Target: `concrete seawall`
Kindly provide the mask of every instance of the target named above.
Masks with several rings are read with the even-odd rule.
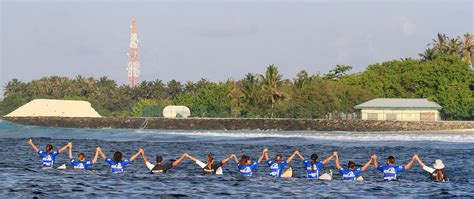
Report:
[[[290,131],[295,130],[334,131],[428,131],[469,129],[474,131],[474,121],[450,121],[428,122],[378,121],[352,120],[332,120],[310,119],[252,119],[230,118],[199,118],[177,119],[155,118],[79,118],[57,117],[5,117],[2,119],[20,124],[53,127],[80,128],[124,128],[137,129],[143,127],[147,129],[158,129],[171,130],[175,129],[188,130],[254,130],[258,129],[263,130],[286,130]]]

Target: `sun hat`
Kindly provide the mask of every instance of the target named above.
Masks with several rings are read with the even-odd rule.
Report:
[[[445,165],[443,164],[442,160],[438,159],[435,161],[435,164],[433,164],[433,168],[436,169],[444,169]]]

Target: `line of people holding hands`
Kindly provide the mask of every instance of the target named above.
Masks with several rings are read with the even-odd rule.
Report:
[[[297,156],[303,161],[307,172],[307,178],[314,179],[320,179],[321,173],[321,168],[335,158],[335,164],[336,168],[342,176],[342,180],[352,181],[360,178],[361,173],[365,171],[372,163],[377,170],[383,172],[383,177],[385,181],[397,180],[399,174],[411,167],[415,160],[422,166],[422,168],[430,174],[433,181],[449,181],[448,177],[444,170],[444,165],[441,160],[437,159],[432,167],[426,166],[416,154],[411,159],[406,165],[399,166],[395,165],[395,157],[391,156],[388,157],[385,165],[379,165],[375,154],[361,167],[357,167],[355,162],[349,161],[346,168],[341,167],[337,151],[322,161],[319,161],[316,153],[312,154],[309,160],[304,158],[297,150],[291,156],[284,160],[281,154],[277,154],[273,160],[269,159],[267,147],[263,150],[257,161],[252,161],[251,157],[243,154],[239,160],[235,154],[231,154],[221,161],[215,161],[212,155],[208,155],[206,164],[203,162],[187,153],[183,153],[179,158],[170,163],[165,164],[162,156],[157,155],[154,164],[149,161],[143,149],[139,149],[137,153],[132,156],[128,159],[124,159],[121,151],[116,151],[112,158],[107,157],[103,152],[100,147],[96,147],[96,153],[94,157],[91,161],[86,160],[85,153],[79,153],[75,159],[72,153],[72,143],[70,142],[58,150],[54,150],[52,145],[47,144],[44,151],[38,149],[33,143],[31,138],[28,142],[32,147],[41,157],[43,162],[42,167],[43,169],[53,168],[55,158],[58,154],[63,152],[69,147],[69,157],[71,165],[76,169],[87,169],[96,163],[99,155],[109,164],[113,173],[122,173],[125,167],[138,157],[141,156],[147,168],[153,173],[164,173],[181,163],[186,157],[201,167],[204,174],[222,174],[222,166],[232,159],[234,160],[237,165],[239,173],[245,176],[252,176],[264,157],[267,164],[270,168],[269,173],[270,176],[281,177],[285,166],[291,163],[294,157]]]

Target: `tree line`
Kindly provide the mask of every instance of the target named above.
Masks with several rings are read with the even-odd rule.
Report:
[[[4,99],[0,103],[0,114],[5,115],[33,99],[56,99],[87,100],[103,116],[160,116],[160,108],[169,105],[182,105],[190,107],[193,117],[259,117],[290,118],[323,118],[326,114],[334,111],[348,113],[354,112],[353,106],[376,97],[399,98],[427,98],[438,103],[444,108],[440,111],[445,119],[463,119],[472,120],[474,116],[474,72],[471,67],[473,47],[472,35],[466,33],[463,38],[459,37],[453,39],[441,34],[428,45],[428,49],[417,59],[408,58],[369,65],[364,72],[349,74],[352,66],[338,65],[326,74],[309,74],[303,70],[291,79],[284,79],[275,65],[269,65],[263,74],[248,73],[240,80],[229,80],[221,82],[211,82],[205,79],[194,82],[190,81],[183,83],[176,80],[165,82],[158,79],[154,81],[142,81],[139,86],[131,88],[125,85],[118,85],[117,82],[106,77],[95,78],[79,76],[72,78],[53,76],[27,82],[22,82],[17,79],[10,80],[4,87]]]

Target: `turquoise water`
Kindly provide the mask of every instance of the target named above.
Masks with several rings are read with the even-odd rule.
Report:
[[[197,196],[204,197],[227,196],[271,197],[286,196],[298,197],[319,196],[392,196],[405,197],[428,196],[474,196],[474,180],[469,169],[474,167],[474,132],[441,132],[419,133],[381,132],[366,133],[356,132],[293,132],[271,131],[172,131],[117,129],[80,129],[50,128],[18,125],[0,120],[0,143],[4,148],[0,153],[0,178],[1,195],[5,197],[32,196],[47,197],[51,196],[62,197],[79,196],[90,197],[113,196],[122,197],[155,196]],[[306,157],[315,152],[322,158],[329,156],[333,150],[337,150],[344,165],[350,160],[363,165],[373,152],[379,156],[379,162],[389,155],[397,156],[397,163],[405,164],[415,152],[430,166],[438,157],[445,162],[447,172],[451,180],[447,183],[437,183],[429,181],[429,175],[416,163],[395,182],[384,182],[380,173],[372,166],[362,175],[366,180],[362,182],[344,182],[340,180],[340,175],[334,171],[334,181],[326,182],[309,180],[305,178],[304,164],[297,158],[290,164],[295,174],[290,180],[268,177],[269,168],[262,163],[258,168],[258,172],[252,177],[242,177],[237,171],[235,163],[231,162],[224,166],[224,176],[204,176],[196,165],[188,160],[162,175],[150,174],[140,158],[126,167],[124,174],[112,174],[107,164],[100,158],[91,171],[79,171],[70,169],[70,163],[67,170],[40,170],[41,160],[26,142],[29,137],[33,137],[35,144],[42,150],[47,142],[58,148],[71,140],[74,144],[74,155],[83,151],[89,159],[95,151],[95,146],[101,146],[106,155],[112,155],[115,150],[121,150],[127,158],[139,148],[143,148],[151,160],[156,155],[162,155],[166,161],[176,158],[185,151],[202,160],[211,152],[218,161],[231,153],[250,155],[255,160],[264,146],[269,148],[271,158],[278,152],[286,157],[298,149]],[[66,153],[59,155],[55,164],[58,166],[68,161]],[[336,171],[333,161],[322,169],[325,173],[330,169]]]

